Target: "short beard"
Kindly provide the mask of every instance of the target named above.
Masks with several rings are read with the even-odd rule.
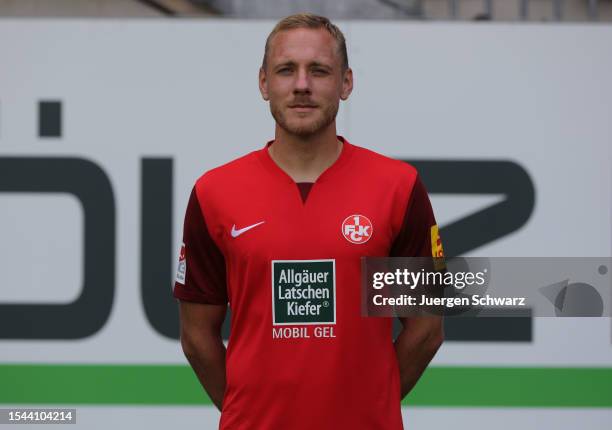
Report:
[[[335,119],[337,115],[339,107],[339,103],[327,106],[323,111],[321,117],[315,121],[302,126],[293,126],[289,124],[281,108],[270,102],[270,107],[271,113],[277,124],[288,133],[304,138],[311,137],[319,133],[330,125]]]

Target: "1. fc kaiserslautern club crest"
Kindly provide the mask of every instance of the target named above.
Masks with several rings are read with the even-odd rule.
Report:
[[[371,221],[364,215],[355,214],[347,217],[342,224],[342,233],[346,240],[355,244],[362,244],[366,242],[371,238],[373,231],[373,227]]]

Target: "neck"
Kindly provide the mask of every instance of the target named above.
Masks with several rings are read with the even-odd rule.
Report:
[[[337,160],[342,150],[342,144],[336,137],[335,122],[320,133],[305,137],[289,134],[276,124],[275,138],[274,142],[268,149],[270,155],[274,162],[296,182],[315,182],[318,177]]]

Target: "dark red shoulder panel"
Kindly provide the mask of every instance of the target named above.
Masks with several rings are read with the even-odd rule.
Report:
[[[183,232],[183,245],[179,259],[179,269],[174,289],[174,297],[182,300],[210,304],[222,305],[228,302],[226,279],[225,259],[210,235],[194,188],[190,196],[185,216]]]
[[[401,229],[392,246],[390,254],[391,257],[432,257],[432,232],[436,235],[435,240],[441,252],[441,244],[438,244],[439,240],[436,223],[431,204],[426,190],[418,175],[409,198]]]

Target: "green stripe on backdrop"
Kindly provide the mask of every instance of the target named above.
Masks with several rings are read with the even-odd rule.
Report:
[[[52,404],[117,405],[211,405],[190,368],[183,365],[44,365],[6,364],[0,366],[0,404]],[[612,368],[511,368],[489,367],[437,367],[428,368],[415,390],[405,399],[404,404],[418,406],[477,407],[612,407]]]

